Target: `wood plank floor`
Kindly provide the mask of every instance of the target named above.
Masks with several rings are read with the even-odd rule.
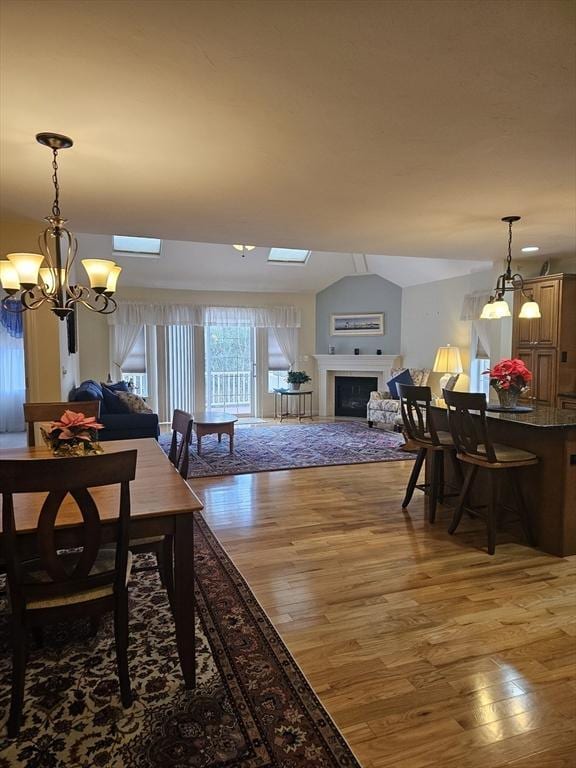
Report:
[[[205,502],[205,517],[245,578],[365,768],[497,768],[566,768],[576,766],[576,556],[562,560],[521,545],[510,533],[502,533],[494,558],[484,553],[485,537],[481,522],[468,519],[454,538],[445,533],[451,512],[441,508],[434,527],[424,521],[424,498],[418,491],[407,514],[399,508],[412,462],[341,466],[192,480],[191,485]]]

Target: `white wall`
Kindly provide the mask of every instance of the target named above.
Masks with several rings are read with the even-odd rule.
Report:
[[[402,312],[402,345],[403,364],[409,367],[423,367],[432,368],[437,348],[449,344],[460,348],[464,372],[458,382],[457,389],[467,390],[469,386],[469,374],[472,328],[472,322],[460,320],[463,299],[466,294],[492,289],[501,269],[497,268],[492,272],[487,271],[416,286],[403,289]],[[512,319],[504,319],[492,325],[491,353],[494,360],[511,354]],[[433,392],[439,393],[439,380],[443,374],[432,373],[429,382]]]
[[[302,325],[299,336],[299,351],[300,359],[297,364],[297,369],[304,370],[312,377],[311,388],[315,389],[317,378],[316,364],[313,355],[315,351],[315,295],[311,293],[270,293],[187,291],[128,287],[119,290],[116,298],[120,301],[139,301],[153,303],[188,304],[197,304],[219,306],[261,306],[292,305],[298,307],[302,314]],[[109,338],[107,317],[95,313],[79,311],[80,380],[90,378],[105,381],[109,370]],[[270,416],[274,413],[273,396],[265,392],[263,399],[264,416]],[[314,409],[317,413],[317,397],[315,392]]]

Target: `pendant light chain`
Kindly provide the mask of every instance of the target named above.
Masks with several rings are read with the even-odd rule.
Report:
[[[58,153],[57,149],[53,148],[53,158],[52,165],[53,171],[52,180],[55,192],[55,196],[52,207],[52,213],[55,218],[61,218],[61,213],[59,205],[59,195],[60,187],[59,189],[58,170],[58,165],[57,161]]]

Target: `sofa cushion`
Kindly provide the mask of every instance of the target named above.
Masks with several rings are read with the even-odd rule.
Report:
[[[158,415],[153,413],[139,414],[128,413],[126,414],[107,414],[101,417],[100,422],[106,427],[99,432],[99,439],[103,441],[142,438],[159,437],[159,428]]]
[[[128,392],[129,390],[127,382],[123,381],[119,381],[115,383],[110,383],[102,382],[100,383],[102,387],[106,387],[110,390],[114,392]]]
[[[399,399],[397,388],[397,384],[413,385],[413,380],[409,370],[405,369],[399,373],[395,375],[389,380],[388,379],[387,384],[391,397],[395,400]]]
[[[97,382],[93,380],[86,380],[80,384],[78,388],[76,388],[72,394],[71,400],[74,401],[103,400],[103,394],[101,385]]]
[[[130,410],[126,404],[122,401],[118,395],[119,394],[103,384],[102,388],[103,396],[103,402],[105,406],[105,412],[109,414],[125,414],[130,413]]]
[[[148,406],[145,400],[138,395],[126,392],[119,392],[118,396],[120,400],[128,409],[131,414],[149,414],[153,412]]]

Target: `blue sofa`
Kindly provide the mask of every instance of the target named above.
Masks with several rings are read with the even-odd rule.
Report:
[[[157,439],[159,435],[159,422],[157,414],[149,413],[129,413],[117,396],[117,390],[128,391],[125,382],[112,385],[104,385],[93,380],[86,380],[70,393],[69,401],[81,401],[96,400],[100,401],[100,414],[99,421],[106,427],[99,431],[99,440],[105,441],[152,437]]]

